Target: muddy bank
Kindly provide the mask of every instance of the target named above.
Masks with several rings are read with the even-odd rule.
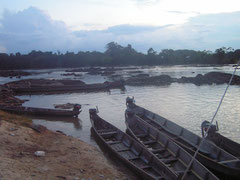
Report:
[[[127,179],[127,175],[123,173],[116,167],[108,162],[102,154],[95,148],[81,141],[81,140],[66,136],[60,133],[56,133],[46,130],[44,130],[41,134],[30,128],[8,122],[1,116],[0,125],[0,179],[3,180],[13,179],[11,180],[24,179],[54,179],[52,180],[65,179],[69,180],[78,179],[110,179],[108,180],[117,179]],[[34,153],[37,151],[45,151],[45,156],[41,157],[37,157]]]
[[[16,77],[20,78],[22,76],[27,76],[31,75],[31,73],[22,71],[17,71],[13,70],[15,71],[11,70],[0,70],[0,77]]]
[[[108,82],[92,84],[87,84],[82,81],[78,80],[57,80],[37,79],[26,79],[28,80],[23,80],[11,82],[4,85],[5,86],[12,90],[14,93],[19,94],[24,94],[28,93],[32,94],[37,93],[49,93],[62,92],[81,91],[85,92],[94,91],[106,91],[110,89],[120,88],[124,88],[124,85],[122,81]]]
[[[2,85],[0,85],[0,105],[6,105],[21,106],[24,102],[24,101],[19,99],[15,97],[14,98],[14,94],[13,91],[8,88],[7,88]]]

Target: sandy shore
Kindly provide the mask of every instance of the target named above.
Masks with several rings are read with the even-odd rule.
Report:
[[[18,123],[5,121],[1,111],[0,118],[0,179],[2,180],[37,179],[52,179],[50,180],[59,179],[75,180],[80,179],[90,180],[107,179],[111,180],[114,179],[128,179],[127,175],[119,170],[115,165],[111,164],[99,150],[92,146],[78,139],[64,135],[60,133],[57,133],[46,130],[44,132],[40,133],[28,127],[23,126]],[[33,154],[37,151],[45,151],[45,157],[38,157]],[[7,120],[9,120],[8,116]]]

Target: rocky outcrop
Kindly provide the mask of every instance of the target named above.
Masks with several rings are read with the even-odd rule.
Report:
[[[10,105],[19,106],[23,104],[24,102],[24,101],[19,99],[15,97],[14,98],[13,91],[8,88],[4,87],[5,86],[0,85],[0,105]]]
[[[103,91],[116,88],[122,88],[124,87],[124,83],[122,81],[108,82],[93,84],[87,84],[79,80],[57,80],[37,79],[27,79],[29,80],[24,80],[16,81],[5,84],[5,86],[12,90],[13,92],[17,93],[26,94],[31,93],[29,94],[48,93],[71,92],[78,91],[88,92],[89,91]]]
[[[19,71],[9,70],[1,70],[0,73],[0,77],[18,77],[31,75],[31,73],[23,71]]]
[[[146,76],[140,77],[142,76],[135,77],[131,77],[125,81],[125,84],[128,85],[138,86],[147,85],[170,85],[173,81],[173,80],[170,76],[166,75],[162,75],[158,76],[154,76],[150,77]]]
[[[232,75],[227,73],[217,72],[210,72],[204,75],[199,74],[195,77],[180,77],[182,78],[175,80],[179,83],[192,83],[196,85],[200,85],[209,84],[207,85],[216,84],[221,84],[228,83]],[[231,85],[240,85],[240,76],[234,75]]]

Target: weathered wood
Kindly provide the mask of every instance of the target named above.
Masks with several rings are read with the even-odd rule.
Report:
[[[131,112],[131,116],[135,117],[148,124],[159,132],[167,136],[173,141],[182,147],[191,154],[193,155],[198,147],[202,138],[193,133],[186,129],[167,119],[161,116],[139,106],[134,103],[129,101],[129,104],[127,101],[128,112]],[[240,160],[236,157],[230,154],[219,147],[212,143],[207,140],[205,140],[200,148],[199,152],[196,157],[201,163],[210,168],[222,174],[223,172],[227,176],[233,176],[237,177],[240,176]],[[225,160],[234,161],[238,161],[234,163],[218,163]]]
[[[187,168],[187,166],[191,160],[192,156],[183,149],[167,136],[163,134],[149,124],[144,121],[136,115],[132,116],[128,116],[126,113],[126,118],[127,132],[152,152],[153,156],[156,156],[163,164],[169,168],[181,179],[182,174],[178,171],[184,172]],[[210,173],[209,179],[217,179],[211,172],[196,160],[194,160],[194,166],[192,166],[190,170],[187,174],[186,179],[203,179],[206,174]],[[138,138],[138,134],[144,134],[143,138]]]

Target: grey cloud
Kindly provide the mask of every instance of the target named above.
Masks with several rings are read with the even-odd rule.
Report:
[[[91,51],[95,50],[99,51],[103,51],[106,44],[112,41],[114,41],[124,46],[130,44],[138,51],[146,52],[149,47],[153,47],[157,51],[168,48],[175,49],[215,50],[217,48],[224,46],[230,46],[234,48],[239,48],[240,40],[239,36],[240,28],[240,12],[216,14],[197,15],[197,16],[191,18],[187,23],[180,25],[174,25],[170,24],[165,26],[141,26],[125,24],[110,27],[104,30],[97,30],[85,31],[87,30],[73,31],[69,30],[67,26],[62,22],[53,20],[44,12],[36,8],[31,7],[20,12],[14,13],[6,11],[0,21],[0,52],[6,52],[10,53],[15,52],[27,53],[32,50],[53,51],[59,50],[63,52],[68,51]]]

